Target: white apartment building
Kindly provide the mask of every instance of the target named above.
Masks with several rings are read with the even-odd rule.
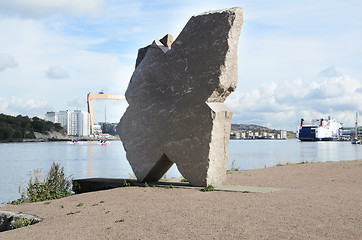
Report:
[[[70,128],[70,124],[69,126],[70,118],[70,114],[68,110],[64,111],[59,111],[58,116],[58,121],[65,130],[66,130],[68,134],[69,136]]]
[[[45,115],[45,120],[48,121],[55,123],[58,123],[58,113],[52,112],[47,112]]]
[[[90,134],[90,118],[89,113],[85,111],[77,110],[70,112],[67,110],[65,111],[59,111],[58,113],[52,112],[47,112],[47,114],[45,114],[45,120],[50,121],[54,123],[60,123],[61,126],[66,130],[68,135],[73,136],[80,136],[78,137],[85,136],[89,136]]]
[[[88,112],[79,110],[75,110],[74,112],[70,113],[70,131],[68,134],[68,135],[77,136],[89,136],[90,134],[90,117]]]

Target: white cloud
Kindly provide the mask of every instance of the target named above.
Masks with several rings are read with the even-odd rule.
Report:
[[[258,88],[248,92],[236,92],[232,94],[226,102],[234,112],[233,122],[238,123],[255,123],[276,128],[295,130],[300,118],[311,119],[331,116],[335,118],[346,126],[353,126],[353,116],[355,111],[362,111],[362,106],[358,103],[362,102],[362,82],[349,76],[340,76],[317,82],[306,83],[299,79],[292,81],[285,81],[277,84],[272,82],[268,85],[264,85]]]
[[[97,16],[103,12],[104,6],[104,0],[75,0],[77,1],[69,0],[53,0],[49,1],[43,0],[12,0],[10,1],[6,0],[2,0],[0,3],[0,11],[3,15],[20,17],[29,18],[42,18],[61,13],[72,16],[80,16],[84,15]]]
[[[8,103],[7,99],[0,97],[0,110],[1,112],[5,112],[5,111],[7,108],[9,104]]]
[[[3,71],[9,68],[13,68],[18,66],[17,62],[16,62],[12,56],[5,54],[0,53],[0,71]]]
[[[44,118],[44,114],[51,109],[50,105],[45,101],[41,101],[33,99],[24,99],[13,96],[9,99],[2,97],[0,97],[0,110],[1,112],[6,114],[15,116],[19,114],[23,115],[34,116],[38,116],[42,118]]]
[[[53,66],[51,67],[50,67],[46,73],[46,74],[48,78],[57,79],[69,78],[70,76],[70,74],[62,68],[59,66]]]

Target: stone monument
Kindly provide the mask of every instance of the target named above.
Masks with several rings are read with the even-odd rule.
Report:
[[[231,8],[223,10],[206,12],[192,17],[174,42],[171,35],[167,35],[160,40],[154,40],[152,44],[139,50],[134,72],[125,95],[129,105],[118,126],[118,132],[122,141],[129,162],[139,182],[150,182],[159,180],[175,162],[182,175],[194,186],[221,185],[225,179],[228,159],[228,147],[232,113],[230,109],[223,103],[229,94],[235,90],[237,82],[237,48],[242,22],[242,8]]]

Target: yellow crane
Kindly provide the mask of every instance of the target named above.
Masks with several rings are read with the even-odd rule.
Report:
[[[92,104],[93,99],[97,99],[116,100],[126,100],[125,96],[120,94],[105,94],[102,92],[98,92],[100,93],[88,93],[87,97],[88,111],[90,115],[90,122],[91,134],[94,134],[94,130],[93,123],[94,125],[93,118],[93,102]]]

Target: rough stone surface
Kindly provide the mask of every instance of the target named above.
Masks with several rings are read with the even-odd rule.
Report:
[[[118,130],[126,152],[128,160],[138,180],[143,182],[158,181],[172,165],[176,164],[181,174],[194,186],[221,185],[225,179],[228,157],[228,146],[232,113],[223,102],[230,93],[236,88],[237,80],[237,48],[242,22],[242,8],[232,8],[223,10],[204,13],[191,18],[173,44],[172,38],[169,34],[160,40],[154,40],[150,46],[139,50],[136,67],[126,92],[126,98],[129,105],[118,126]]]

